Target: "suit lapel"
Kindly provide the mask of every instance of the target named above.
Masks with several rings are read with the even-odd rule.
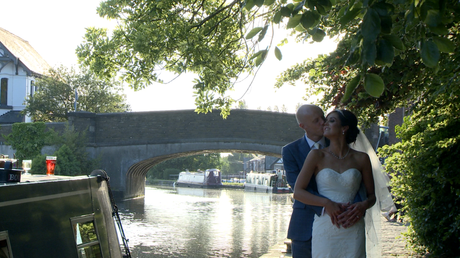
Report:
[[[301,153],[303,160],[305,159],[310,151],[310,147],[308,143],[305,138],[306,137],[302,137],[299,145],[299,153]]]

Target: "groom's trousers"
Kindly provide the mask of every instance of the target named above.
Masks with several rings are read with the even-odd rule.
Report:
[[[311,258],[311,239],[308,241],[301,241],[291,240],[291,247],[292,257],[295,258]]]

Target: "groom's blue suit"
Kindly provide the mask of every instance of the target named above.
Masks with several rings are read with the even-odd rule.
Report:
[[[293,241],[303,241],[311,247],[312,226],[315,213],[320,215],[323,207],[307,205],[300,202],[301,201],[294,200],[293,209],[289,226],[287,238]],[[303,137],[293,142],[288,144],[282,148],[282,155],[287,181],[293,190],[297,178],[301,170],[307,156],[311,149],[304,135]],[[307,190],[317,195],[317,187],[314,175],[307,188]],[[303,257],[311,257],[311,253],[307,254],[303,252]],[[297,255],[294,250],[293,256]]]

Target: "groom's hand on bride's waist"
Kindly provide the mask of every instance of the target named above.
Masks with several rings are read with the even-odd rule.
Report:
[[[331,223],[339,228],[340,228],[341,224],[340,222],[339,224],[339,215],[346,211],[349,204],[341,203],[334,203],[334,206],[335,210],[330,207],[324,207],[323,214],[326,213],[330,216],[331,220]]]
[[[338,223],[340,225],[345,228],[351,227],[352,226],[357,223],[360,219],[362,219],[366,210],[365,206],[363,203],[359,202],[348,206],[346,210],[337,217]]]

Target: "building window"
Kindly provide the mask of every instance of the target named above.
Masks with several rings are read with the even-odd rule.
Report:
[[[0,86],[1,84],[0,93],[0,105],[7,105],[7,99],[8,83],[8,79],[6,78],[2,78],[1,81]]]
[[[11,258],[13,257],[12,254],[10,242],[9,243],[8,231],[3,231],[1,232],[0,233],[0,257]]]
[[[79,258],[102,258],[102,254],[95,224],[93,215],[80,216],[82,217],[71,218],[71,221],[76,243]]]

